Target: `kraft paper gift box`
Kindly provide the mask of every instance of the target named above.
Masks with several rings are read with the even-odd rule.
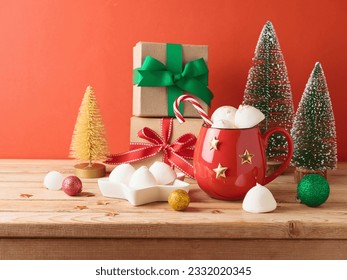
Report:
[[[174,117],[172,108],[174,100],[182,94],[189,94],[196,98],[207,113],[209,107],[205,102],[209,103],[213,96],[207,86],[208,80],[208,71],[207,67],[208,57],[208,45],[186,45],[159,43],[139,42],[133,49],[133,115],[144,117],[162,117],[169,116]],[[195,109],[187,103],[182,103],[180,109],[183,110],[184,117],[200,117]],[[171,86],[162,86],[160,85],[171,84]],[[159,78],[154,75],[158,74]],[[181,89],[187,89],[187,91]]]
[[[162,133],[161,124],[162,126],[161,118],[149,118],[135,117],[131,117],[130,130],[130,142],[136,142],[149,143],[149,141],[143,139],[138,136],[138,132],[145,127],[147,127],[155,131],[158,135],[162,137]],[[188,118],[182,125],[176,119],[172,119],[171,136],[168,143],[171,144],[180,137],[185,134],[189,133],[193,134],[198,137],[203,121],[201,118]],[[155,155],[142,160],[131,163],[134,167],[149,166],[156,161],[163,161],[163,152],[161,151]],[[192,164],[192,160],[187,160],[188,162]],[[194,149],[194,145],[190,148]],[[179,171],[177,168],[174,170]]]

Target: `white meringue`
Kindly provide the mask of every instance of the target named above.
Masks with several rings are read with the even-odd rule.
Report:
[[[221,106],[215,110],[211,117],[211,119],[213,123],[220,120],[226,120],[232,123],[234,123],[234,119],[237,108],[230,106]]]
[[[243,201],[242,206],[243,210],[253,213],[261,213],[270,212],[275,210],[277,206],[277,203],[272,194],[267,188],[257,183],[256,186],[252,187],[247,193]]]
[[[156,180],[154,176],[149,170],[146,166],[142,166],[134,172],[129,182],[129,187],[132,188],[137,189],[149,187],[154,186],[157,184]]]
[[[252,106],[248,105],[240,105],[235,114],[235,123],[236,127],[241,128],[249,128],[253,127],[265,119],[265,117],[263,113],[258,109]]]
[[[112,182],[122,183],[129,184],[129,182],[132,176],[135,171],[135,168],[131,165],[127,163],[116,166],[109,175],[109,180]]]
[[[157,161],[156,161],[150,166],[149,170],[154,176],[157,182],[157,184],[161,185],[165,185],[170,184],[175,180],[177,176],[175,171],[167,164],[163,162]]]
[[[219,120],[218,120],[214,122],[213,123],[211,127],[216,128],[227,128],[225,129],[235,128],[235,125],[231,122],[227,120],[221,120],[223,119]]]

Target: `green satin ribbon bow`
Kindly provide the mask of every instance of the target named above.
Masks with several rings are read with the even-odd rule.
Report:
[[[212,92],[208,88],[208,69],[205,61],[201,58],[187,63],[182,72],[182,46],[178,44],[167,44],[167,63],[165,65],[156,59],[150,56],[146,57],[141,67],[133,70],[133,84],[140,86],[154,87],[159,86],[167,87],[168,99],[168,115],[174,118],[173,104],[176,98],[180,96],[184,90],[202,99],[209,107],[213,96]],[[181,113],[183,109],[183,104],[179,104]]]

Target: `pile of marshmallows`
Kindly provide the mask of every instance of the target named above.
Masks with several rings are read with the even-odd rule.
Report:
[[[212,127],[217,128],[233,129],[242,128],[250,128],[255,126],[265,119],[264,115],[261,111],[254,107],[249,105],[240,105],[238,109],[234,107],[230,106],[224,106],[217,108],[214,112],[211,117],[212,123]]]
[[[142,166],[136,170],[131,164],[122,164],[113,169],[109,177],[109,182],[122,183],[128,186],[133,189],[140,189],[157,185],[168,185],[173,183],[177,178],[177,174],[170,166],[163,162],[155,161],[148,169],[146,166]]]

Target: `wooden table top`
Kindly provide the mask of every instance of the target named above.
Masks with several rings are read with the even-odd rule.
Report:
[[[315,256],[325,258],[346,258],[347,240],[347,163],[338,163],[338,169],[328,174],[331,193],[326,203],[314,209],[296,202],[296,186],[292,172],[287,172],[268,185],[278,203],[278,207],[273,213],[253,214],[242,211],[242,201],[221,201],[210,198],[192,181],[192,187],[190,192],[191,202],[187,210],[182,212],[173,211],[167,202],[157,202],[141,206],[131,206],[128,201],[103,197],[99,190],[96,179],[82,179],[84,188],[81,196],[68,196],[62,191],[49,191],[43,185],[44,176],[50,171],[56,170],[66,175],[72,175],[74,161],[68,160],[0,160],[0,259],[13,258],[54,258],[47,253],[42,252],[35,255],[34,247],[30,247],[31,253],[13,252],[13,248],[20,250],[20,245],[35,244],[42,249],[49,245],[38,245],[54,240],[63,247],[81,243],[81,247],[68,256],[58,252],[57,258],[83,258],[83,241],[93,240],[92,248],[99,248],[97,241],[114,242],[113,246],[124,244],[135,247],[128,252],[136,252],[135,243],[148,241],[149,247],[158,245],[160,250],[168,249],[169,258],[206,258],[210,256],[216,258],[294,258],[314,258],[315,255],[297,255],[300,253],[280,253],[275,250],[263,255],[255,249],[271,241],[270,245],[287,246],[288,251],[295,243],[299,247],[305,240],[310,247],[320,244],[327,253]],[[255,253],[242,254],[243,248],[227,248],[238,255],[204,253],[203,241],[210,242],[207,250],[222,250],[226,244],[216,245],[219,241],[229,242],[230,247],[242,241]],[[111,249],[104,255],[97,253],[84,256],[88,258],[132,258],[126,253],[127,249],[123,248],[122,254],[115,255]],[[162,258],[163,256],[148,249],[147,253],[144,251],[135,258]],[[181,246],[184,254],[172,255]],[[336,246],[335,251],[329,253],[330,246]],[[77,243],[61,243],[74,239]],[[117,243],[121,239],[124,243]],[[161,239],[164,243],[159,245]]]

